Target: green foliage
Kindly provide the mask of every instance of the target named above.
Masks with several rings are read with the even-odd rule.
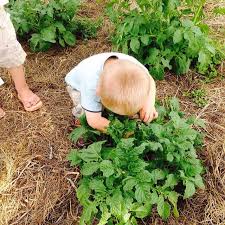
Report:
[[[217,7],[213,10],[214,14],[219,15],[225,15],[225,7]]]
[[[62,47],[69,46],[74,46],[76,42],[76,36],[79,35],[86,38],[93,37],[96,33],[98,26],[98,22],[94,22],[92,27],[88,19],[85,18],[81,19],[77,19],[76,15],[79,8],[80,2],[79,0],[50,0],[45,3],[41,0],[19,0],[15,1],[11,0],[9,6],[10,12],[12,19],[14,25],[18,35],[22,38],[29,40],[30,46],[33,51],[45,51],[57,43]]]
[[[152,1],[140,0],[132,1],[111,0],[108,4],[108,14],[115,27],[112,37],[112,41],[116,49],[133,55],[149,68],[150,74],[157,79],[163,79],[166,70],[171,70],[179,74],[186,74],[191,66],[195,66],[200,74],[207,74],[211,71],[216,72],[216,66],[220,61],[222,53],[216,49],[214,42],[207,36],[208,26],[202,23],[203,13],[203,7],[206,0],[199,0],[195,1],[189,0],[184,1],[178,0],[156,0]]]
[[[148,125],[132,120],[125,118],[119,118],[115,116],[110,116],[111,123],[108,129],[108,137],[103,136],[103,141],[96,142],[81,150],[73,149],[68,156],[72,166],[79,166],[81,170],[81,178],[77,192],[77,197],[80,203],[83,207],[83,213],[81,217],[80,224],[90,224],[95,217],[99,219],[99,224],[137,224],[137,219],[146,217],[150,215],[153,208],[157,209],[159,215],[166,221],[172,212],[176,218],[179,216],[177,205],[179,199],[184,199],[192,197],[195,193],[197,188],[204,188],[202,177],[203,169],[201,163],[196,154],[196,147],[202,145],[202,135],[197,131],[192,126],[203,125],[201,120],[197,120],[193,118],[185,119],[183,113],[179,111],[179,102],[174,98],[166,102],[167,107],[158,106],[159,118],[155,121]],[[132,136],[125,138],[132,129]],[[81,134],[80,134],[73,140],[77,140]]]
[[[194,90],[190,92],[184,92],[183,95],[189,97],[193,99],[194,103],[196,103],[199,107],[203,107],[207,105],[208,103],[207,97],[207,93],[206,93],[205,89],[197,89],[195,90]]]

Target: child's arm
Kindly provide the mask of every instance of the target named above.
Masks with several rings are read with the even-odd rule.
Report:
[[[140,111],[140,118],[145,122],[150,122],[158,117],[158,114],[155,108],[155,103],[156,91],[156,87],[154,79],[150,76],[149,75],[150,81],[150,92],[147,100],[143,107]]]
[[[93,128],[98,130],[102,132],[106,132],[107,128],[109,125],[110,121],[105,118],[101,116],[101,113],[95,113],[87,111],[85,111],[87,121],[90,127],[91,126]]]

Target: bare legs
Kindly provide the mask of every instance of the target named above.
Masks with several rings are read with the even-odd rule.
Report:
[[[26,82],[25,77],[24,69],[23,65],[17,67],[8,69],[15,85],[16,91],[17,91],[19,100],[21,101],[26,111],[34,111],[42,107],[42,103],[39,97],[31,91]],[[5,113],[0,107],[0,118],[2,118],[5,114]]]

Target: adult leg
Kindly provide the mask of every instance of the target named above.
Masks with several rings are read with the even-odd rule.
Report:
[[[34,111],[42,107],[42,103],[39,97],[31,91],[25,79],[25,74],[23,65],[20,65],[20,66],[12,68],[7,69],[10,73],[14,82],[16,90],[17,90],[19,100],[21,101],[26,111]]]

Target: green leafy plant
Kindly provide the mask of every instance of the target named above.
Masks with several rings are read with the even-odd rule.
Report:
[[[198,72],[202,74],[206,74],[210,71],[216,71],[216,65],[220,62],[220,58],[222,54],[215,46],[213,42],[206,33],[207,26],[202,23],[204,0],[200,0],[198,5],[192,3],[197,1],[187,0],[185,4],[180,0],[155,0],[151,1],[145,0],[127,1],[115,0],[111,0],[108,4],[107,12],[115,27],[112,37],[112,41],[116,50],[121,50],[125,53],[133,55],[149,68],[150,73],[157,79],[163,79],[166,70],[171,70],[179,74],[186,74],[191,66],[196,66]],[[188,8],[186,6],[193,6]]]
[[[191,118],[185,119],[183,113],[179,111],[179,102],[174,98],[167,102],[166,107],[158,106],[159,118],[154,122],[148,125],[126,118],[122,118],[115,116],[110,116],[111,123],[108,129],[108,135],[105,135],[96,142],[81,150],[73,149],[67,157],[71,162],[71,166],[79,166],[81,175],[78,187],[76,191],[78,200],[83,207],[83,212],[80,220],[80,224],[91,224],[94,218],[98,218],[99,225],[108,224],[137,224],[137,218],[145,218],[150,215],[153,208],[156,208],[159,215],[166,221],[172,212],[176,218],[179,216],[177,204],[179,199],[185,199],[189,198],[195,194],[197,188],[204,189],[204,185],[201,175],[203,172],[203,168],[199,159],[197,160],[196,147],[202,145],[202,135],[192,127],[195,126],[203,125],[202,121]],[[81,134],[71,136],[72,140],[77,141]],[[127,139],[127,133],[130,133]]]
[[[204,89],[197,89],[195,90],[194,90],[190,92],[184,92],[184,94],[182,95],[189,97],[193,99],[194,103],[200,107],[203,107],[207,105],[208,103],[206,90]]]
[[[63,47],[67,45],[71,46],[75,45],[76,41],[76,35],[82,34],[86,38],[91,37],[95,35],[98,27],[98,23],[93,23],[92,29],[90,26],[90,23],[88,19],[84,18],[83,20],[76,18],[76,14],[79,8],[80,2],[79,0],[50,0],[45,2],[41,0],[19,0],[15,1],[11,1],[9,7],[13,22],[18,35],[22,38],[29,40],[30,46],[33,51],[43,51],[47,50],[55,44],[57,43]]]

